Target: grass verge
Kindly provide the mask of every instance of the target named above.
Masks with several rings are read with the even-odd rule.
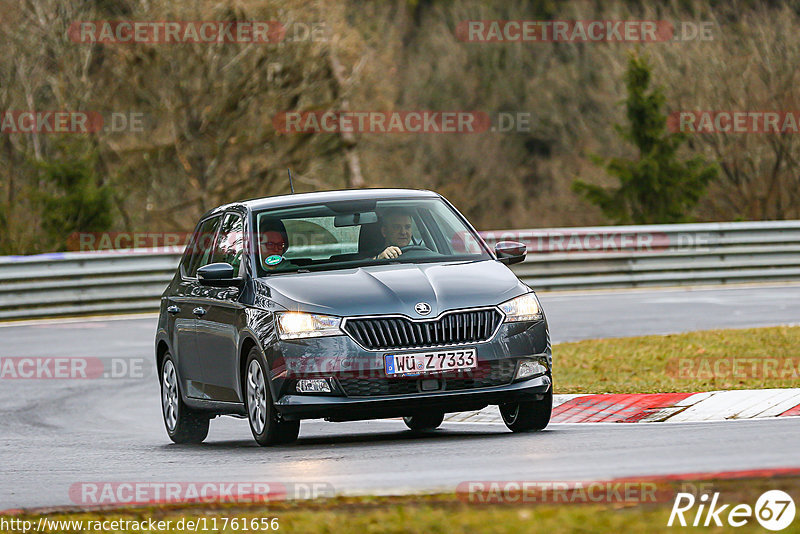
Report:
[[[713,330],[671,335],[617,338],[564,343],[554,346],[554,372],[556,393],[627,393],[692,392],[728,389],[754,389],[800,387],[800,327],[771,327],[736,330]]]
[[[187,532],[186,521],[195,521],[207,528],[197,527],[198,532],[275,532],[302,533],[493,533],[548,532],[623,532],[630,533],[673,532],[677,527],[668,527],[667,523],[678,491],[689,491],[697,496],[719,492],[718,505],[730,505],[719,517],[726,528],[713,530],[734,530],[738,532],[765,531],[752,515],[744,527],[735,529],[727,525],[727,514],[736,504],[746,504],[754,509],[760,495],[768,490],[783,490],[800,503],[800,477],[791,475],[765,478],[690,481],[637,481],[658,485],[660,497],[649,502],[624,502],[586,503],[574,493],[551,494],[546,503],[521,502],[523,493],[512,494],[513,503],[476,504],[470,502],[466,494],[394,497],[344,497],[320,501],[295,501],[253,505],[231,504],[155,506],[105,511],[31,514],[0,517],[0,524],[12,518],[37,524],[41,517],[46,517],[51,525],[56,521],[80,521],[83,529],[70,528],[62,524],[59,530],[43,529],[35,532],[87,532],[93,521],[170,521],[171,527],[158,532]],[[698,511],[698,503],[684,515],[690,526]],[[800,519],[796,519],[783,533],[800,532]],[[141,534],[142,530],[117,528],[116,532]],[[706,517],[707,506],[701,515],[700,529]],[[21,533],[22,529],[5,529],[4,532]],[[542,501],[542,494],[536,492],[537,500]]]

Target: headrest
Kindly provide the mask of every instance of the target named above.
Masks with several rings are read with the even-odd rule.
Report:
[[[381,252],[384,247],[385,240],[381,232],[381,226],[380,222],[361,225],[359,233],[359,238],[358,251],[361,256],[374,256]]]
[[[271,217],[261,217],[259,220],[259,232],[263,233],[270,232],[277,232],[281,234],[286,242],[288,243],[288,235],[284,223],[279,219]]]

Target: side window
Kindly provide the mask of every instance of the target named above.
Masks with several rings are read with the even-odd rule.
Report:
[[[200,223],[194,230],[189,242],[183,254],[180,264],[180,269],[183,276],[187,276],[190,271],[191,265],[195,257],[194,251],[197,246],[197,242],[200,234]]]
[[[215,234],[222,217],[218,216],[209,219],[201,223],[192,239],[191,249],[187,258],[188,261],[184,271],[186,276],[195,278],[198,268],[209,263],[214,241]]]
[[[243,253],[243,218],[237,214],[229,213],[225,217],[220,228],[213,255],[209,263],[228,263],[234,267],[234,277],[238,277]]]

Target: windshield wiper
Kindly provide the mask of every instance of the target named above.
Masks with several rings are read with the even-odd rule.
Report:
[[[490,258],[473,258],[461,256],[451,257],[445,257],[411,259],[404,261],[400,258],[389,260],[384,259],[380,260],[373,259],[365,260],[357,260],[346,262],[329,263],[314,265],[306,265],[293,270],[283,271],[271,273],[271,275],[280,275],[298,273],[304,274],[314,272],[336,270],[352,269],[364,267],[384,265],[406,265],[436,263],[470,263],[482,261],[486,261]]]
[[[387,264],[385,260],[368,260],[364,261],[358,261],[344,262],[330,263],[315,265],[310,265],[303,267],[310,271],[320,271],[342,269],[358,268],[366,266],[383,265]]]

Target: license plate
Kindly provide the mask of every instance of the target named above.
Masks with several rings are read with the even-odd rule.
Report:
[[[385,366],[387,375],[417,375],[425,373],[436,373],[445,371],[477,368],[477,358],[475,349],[467,348],[405,354],[393,354],[385,355]]]

